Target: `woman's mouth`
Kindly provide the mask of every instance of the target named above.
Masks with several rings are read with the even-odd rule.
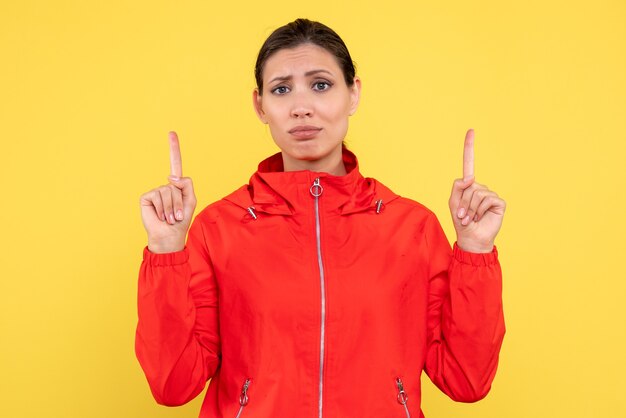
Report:
[[[288,131],[291,135],[299,139],[308,139],[313,138],[323,129],[315,126],[304,125],[300,126],[296,126]]]

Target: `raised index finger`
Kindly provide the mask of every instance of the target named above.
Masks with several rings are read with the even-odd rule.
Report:
[[[474,129],[469,129],[466,134],[464,145],[463,160],[463,179],[474,175]]]
[[[170,156],[170,173],[172,177],[182,178],[182,163],[179,142],[176,132],[173,131],[169,132]]]

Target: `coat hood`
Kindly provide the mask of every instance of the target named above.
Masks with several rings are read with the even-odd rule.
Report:
[[[374,179],[363,177],[360,173],[356,156],[344,146],[342,153],[347,175],[337,176],[326,173],[306,170],[285,172],[281,153],[274,154],[260,163],[257,170],[250,179],[249,184],[242,187],[224,198],[224,199],[249,211],[249,207],[257,212],[281,215],[293,215],[304,207],[310,208],[311,194],[310,190],[316,178],[320,178],[320,183],[324,190],[325,209],[331,211],[337,211],[342,215],[369,210],[381,211],[384,205],[399,197],[395,193]]]

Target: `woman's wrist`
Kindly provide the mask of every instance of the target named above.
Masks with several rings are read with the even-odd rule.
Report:
[[[184,249],[185,245],[184,241],[177,240],[165,241],[162,240],[153,242],[149,240],[148,245],[148,250],[153,253],[158,254],[169,253],[181,251]]]
[[[462,250],[467,252],[476,253],[492,253],[494,246],[494,242],[484,243],[478,243],[467,240],[457,239],[457,246]]]

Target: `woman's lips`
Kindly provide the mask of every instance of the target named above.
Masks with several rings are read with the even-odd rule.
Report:
[[[309,139],[314,137],[320,132],[322,128],[306,125],[308,126],[299,126],[295,127],[288,131],[291,135],[299,139]]]

